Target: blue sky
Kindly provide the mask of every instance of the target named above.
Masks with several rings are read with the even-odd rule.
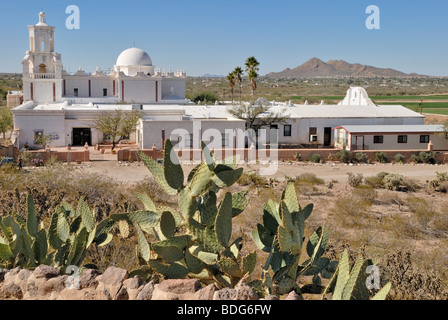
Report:
[[[36,24],[42,6],[47,16],[47,23],[56,27],[55,50],[61,54],[65,70],[73,72],[81,65],[84,70],[93,72],[97,66],[105,70],[113,66],[120,52],[134,45],[147,51],[158,68],[169,69],[187,68],[187,75],[198,76],[206,73],[226,75],[237,66],[243,66],[246,58],[253,55],[260,61],[260,74],[296,67],[314,56],[326,61],[338,59],[380,67],[390,67],[401,71],[443,76],[448,76],[448,24],[445,16],[448,11],[448,0],[409,1],[401,0],[239,0],[168,0],[160,1],[70,0],[20,0],[12,1],[0,0],[1,14],[0,24],[2,39],[0,50],[0,72],[21,72],[21,61],[29,47],[27,25]],[[368,30],[364,24],[368,16],[365,12],[368,5],[377,5],[380,10],[380,30]],[[68,5],[77,5],[80,10],[80,30],[69,30],[64,26],[68,16],[65,12]]]

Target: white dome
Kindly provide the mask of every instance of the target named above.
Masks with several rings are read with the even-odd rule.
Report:
[[[150,57],[144,50],[140,49],[133,47],[135,48],[130,48],[122,52],[119,56],[116,63],[117,66],[152,66],[152,61]]]

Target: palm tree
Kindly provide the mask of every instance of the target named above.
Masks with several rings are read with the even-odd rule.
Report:
[[[234,72],[232,72],[227,75],[227,79],[229,82],[229,87],[231,92],[232,102],[232,106],[234,103],[234,92],[235,80],[235,76]]]
[[[243,71],[241,67],[236,67],[234,71],[233,71],[235,78],[239,85],[240,93],[240,106],[242,103],[242,85],[241,87]]]
[[[256,82],[258,75],[257,71],[259,71],[259,63],[255,57],[251,56],[252,57],[247,58],[245,65],[245,70],[248,74],[248,77],[250,80],[251,95],[253,96],[255,91],[257,87]]]
[[[248,74],[248,79],[249,77],[250,83],[251,94],[253,97],[255,91],[257,87],[256,80],[258,77],[258,75],[256,71],[254,70],[250,70]]]

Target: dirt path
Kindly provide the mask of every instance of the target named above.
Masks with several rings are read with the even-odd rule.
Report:
[[[397,165],[385,164],[356,165],[334,164],[330,163],[322,164],[311,164],[295,163],[291,165],[285,164],[279,164],[276,175],[270,176],[266,176],[266,178],[276,178],[281,181],[285,176],[294,177],[304,173],[313,173],[324,180],[329,181],[333,179],[342,182],[347,181],[347,172],[356,173],[360,173],[366,176],[373,176],[382,171],[401,174],[424,183],[428,180],[434,178],[437,172],[444,172],[448,171],[448,165],[434,165],[420,164],[416,165],[412,164]],[[107,175],[119,181],[135,183],[151,175],[148,169],[141,164],[136,163],[128,164],[119,164],[115,161],[92,161],[90,167],[86,166],[80,166],[80,170]],[[266,166],[258,165],[243,165],[244,170],[257,172],[261,168],[266,168]],[[189,172],[195,166],[189,165],[184,165],[184,171]]]

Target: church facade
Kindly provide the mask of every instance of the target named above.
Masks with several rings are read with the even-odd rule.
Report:
[[[137,48],[129,48],[120,54],[113,69],[108,75],[98,68],[92,75],[88,74],[81,68],[74,74],[68,74],[63,68],[61,54],[55,52],[55,27],[46,24],[46,14],[42,11],[39,15],[39,21],[36,25],[28,26],[30,47],[23,60],[23,80],[24,102],[31,101],[38,103],[48,103],[68,100],[78,98],[92,98],[99,102],[109,102],[113,101],[139,103],[148,103],[171,102],[185,99],[185,93],[186,71],[169,72],[162,73],[160,69],[155,68],[150,57],[144,50]]]
[[[138,110],[143,114],[138,131],[129,137],[129,141],[136,143],[142,148],[150,148],[155,144],[159,147],[162,136],[170,137],[170,128],[191,131],[194,122],[201,124],[202,120],[209,126],[211,122],[220,123],[226,122],[226,126],[217,124],[217,127],[237,128],[244,129],[244,122],[227,115],[213,115],[209,112],[195,112],[196,117],[192,117],[187,109],[193,104],[185,99],[186,77],[186,70],[164,72],[154,66],[151,57],[143,50],[135,47],[124,50],[118,57],[115,66],[107,73],[99,69],[90,74],[80,68],[75,74],[69,74],[64,70],[61,55],[55,51],[55,27],[47,25],[45,12],[40,12],[38,24],[29,26],[29,49],[22,61],[23,69],[23,103],[13,109],[15,129],[13,135],[14,142],[20,149],[26,143],[33,148],[39,135],[49,135],[51,139],[50,147],[59,147],[67,145],[94,145],[103,142],[103,134],[92,126],[99,114],[121,110],[125,111]]]

